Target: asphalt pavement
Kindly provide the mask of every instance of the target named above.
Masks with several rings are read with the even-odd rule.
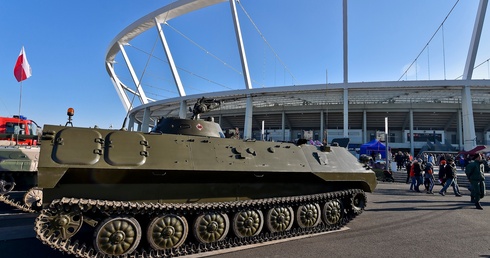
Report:
[[[464,197],[455,197],[450,188],[446,196],[437,195],[442,186],[436,186],[434,195],[409,191],[409,185],[402,183],[388,183],[380,182],[374,193],[368,193],[368,205],[362,214],[346,225],[345,230],[322,235],[224,254],[220,254],[212,257],[227,258],[250,257],[261,258],[284,257],[356,257],[377,258],[390,257],[490,257],[490,196],[482,199],[483,210],[477,210],[470,202],[469,190],[461,189]]]
[[[223,258],[252,257],[256,258],[289,257],[371,257],[375,258],[392,257],[490,257],[490,196],[482,199],[483,210],[478,210],[470,203],[469,190],[462,188],[463,197],[455,197],[450,188],[446,196],[440,196],[437,192],[442,186],[436,186],[434,195],[409,191],[409,185],[402,183],[391,183],[379,182],[378,186],[374,193],[367,193],[368,201],[366,210],[347,225],[341,230],[308,237],[300,239],[290,239],[280,242],[267,243],[254,246],[249,246],[231,250],[223,250],[204,255],[195,255],[191,257],[209,256]],[[49,248],[43,245],[34,237],[0,241],[0,257],[69,257]]]

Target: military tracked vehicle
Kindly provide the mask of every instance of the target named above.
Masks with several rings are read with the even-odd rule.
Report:
[[[34,121],[30,120],[23,116],[5,117],[0,117],[0,194],[4,194],[13,190],[16,185],[18,190],[26,190],[36,185],[36,178],[37,164],[39,153],[39,148],[37,144],[38,137],[37,132],[37,125]]]
[[[37,164],[40,150],[37,144],[38,139],[37,130],[39,128],[35,122],[23,116],[15,116],[13,117],[0,117],[0,201],[27,212],[35,212],[30,208],[41,204],[42,193],[40,189],[36,188],[37,184]],[[9,195],[14,189],[18,191],[27,191],[22,200],[9,197]]]
[[[45,125],[43,131],[40,156],[38,184],[43,188],[43,208],[35,222],[36,238],[55,249],[81,257],[133,257],[171,257],[204,252],[337,229],[362,212],[367,202],[365,193],[375,190],[376,180],[374,172],[365,168],[345,148],[332,146],[315,147],[311,145],[223,138],[220,126],[211,119],[200,119],[201,113],[220,105],[217,101],[201,99],[194,106],[192,119],[162,118],[150,133]]]
[[[6,146],[0,147],[0,201],[9,205],[27,212],[34,212],[36,208],[41,206],[42,193],[41,189],[37,188],[37,166],[40,150],[39,146],[23,146],[18,145],[14,146]],[[11,198],[9,194],[14,188],[18,191],[26,191],[22,199]]]
[[[36,185],[37,181],[36,175],[38,158],[39,158],[39,147],[35,146],[11,146],[7,147],[0,147],[0,194],[4,194],[12,191],[15,187],[19,190],[26,190]]]

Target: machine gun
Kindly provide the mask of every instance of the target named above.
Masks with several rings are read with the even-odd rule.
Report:
[[[220,100],[210,99],[206,99],[205,97],[201,97],[203,98],[198,99],[193,108],[189,107],[189,111],[193,113],[191,119],[194,120],[200,119],[200,114],[205,113],[212,110],[217,108],[220,107],[222,102]]]

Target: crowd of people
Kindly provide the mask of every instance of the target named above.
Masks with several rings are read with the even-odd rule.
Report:
[[[426,153],[414,159],[410,154],[399,151],[392,159],[396,162],[398,171],[406,170],[407,174],[406,184],[410,183],[410,191],[421,192],[421,185],[424,185],[426,194],[434,194],[433,190],[436,183],[441,184],[443,188],[439,191],[439,195],[446,196],[448,187],[452,187],[454,195],[458,197],[462,197],[457,180],[457,167],[455,158],[449,154],[445,154],[435,155],[431,153]],[[488,166],[486,158],[479,153],[473,155],[457,157],[461,168],[465,173],[470,183],[471,199],[477,209],[483,209],[480,203],[480,199],[484,197],[485,193],[485,184],[484,179],[485,165]],[[437,181],[435,176],[434,169],[437,165],[438,170]]]

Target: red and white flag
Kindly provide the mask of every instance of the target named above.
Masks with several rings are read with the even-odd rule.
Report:
[[[28,78],[32,75],[31,68],[27,60],[26,54],[25,53],[24,48],[23,46],[16,62],[14,69],[14,75],[18,82],[20,82]]]

